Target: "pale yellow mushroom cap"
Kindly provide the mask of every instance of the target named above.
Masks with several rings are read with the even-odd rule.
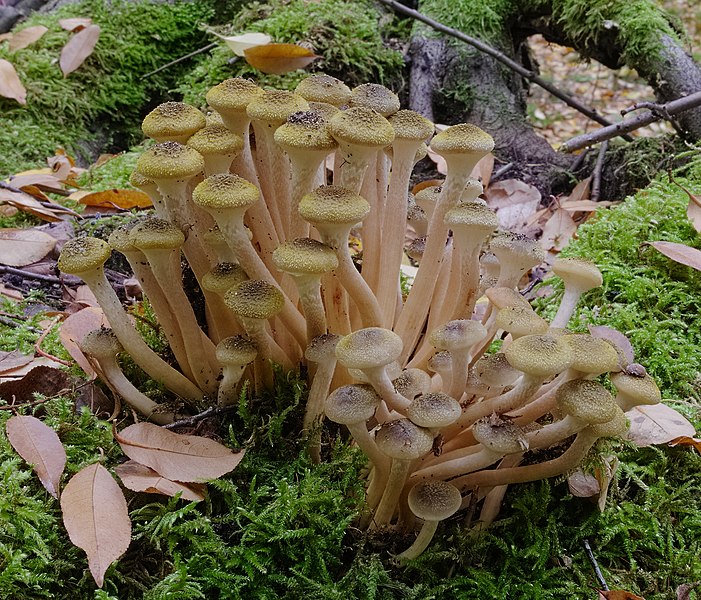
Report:
[[[413,460],[421,457],[428,453],[433,447],[433,435],[430,430],[419,426],[407,419],[399,419],[384,423],[376,434],[375,440],[378,447],[382,452],[393,459],[402,460]]]
[[[336,107],[347,104],[351,96],[351,90],[345,83],[331,76],[323,74],[313,75],[302,80],[296,87],[295,92],[304,98],[309,102],[314,102],[327,103]]]
[[[204,156],[212,154],[237,156],[242,150],[244,142],[242,137],[233,133],[223,125],[213,124],[215,125],[208,125],[201,129],[188,139],[187,145],[193,148]]]
[[[388,119],[394,130],[396,139],[419,141],[424,141],[432,135],[434,131],[434,124],[417,112],[410,110],[401,110],[391,115]]]
[[[386,365],[397,360],[401,354],[403,346],[401,338],[393,332],[387,329],[376,327],[371,327],[358,330],[340,339],[336,347],[336,355],[339,362],[347,368],[362,369],[372,368]]]
[[[431,142],[431,149],[442,156],[446,156],[456,154],[487,154],[493,150],[494,146],[494,141],[492,137],[484,131],[474,125],[464,123],[449,127],[435,136]]]
[[[349,106],[354,107],[364,107],[372,109],[376,111],[384,117],[390,116],[398,111],[400,107],[400,101],[397,95],[386,87],[379,84],[369,83],[358,85],[352,90],[349,102]]]
[[[472,431],[474,438],[486,448],[494,452],[505,455],[524,451],[528,449],[528,444],[523,429],[511,421],[503,419],[497,421],[492,417],[486,417],[475,422],[472,427]]]
[[[333,137],[339,142],[373,148],[381,148],[392,143],[394,136],[394,130],[387,119],[374,110],[364,107],[353,107],[334,116],[329,122],[329,129]]]
[[[170,141],[156,144],[150,148],[139,157],[136,167],[137,171],[145,177],[154,181],[167,179],[172,180],[183,180],[190,179],[204,170],[204,159],[195,149],[179,143]]]
[[[250,207],[257,202],[260,196],[260,191],[256,186],[239,176],[232,174],[223,173],[210,176],[196,186],[192,193],[193,202],[204,209],[215,210],[238,209]]]
[[[541,334],[548,332],[549,326],[547,321],[535,313],[531,307],[517,306],[508,306],[498,311],[495,321],[497,327],[514,335]]]
[[[476,343],[484,339],[487,334],[487,330],[480,322],[469,319],[451,320],[432,331],[429,337],[429,342],[435,347],[441,350],[455,351],[469,349]]]
[[[248,277],[244,270],[239,264],[228,262],[219,262],[213,269],[202,276],[201,285],[206,290],[223,295],[227,291],[242,282],[248,280]]]
[[[321,275],[338,268],[338,259],[334,250],[326,244],[310,238],[298,238],[283,244],[274,250],[272,256],[273,263],[280,271],[295,275]]]
[[[285,123],[290,115],[296,112],[309,110],[309,106],[306,100],[301,96],[292,92],[281,90],[265,91],[262,95],[255,96],[248,105],[246,110],[250,119],[254,121],[259,121],[264,123],[271,127],[277,127]]]
[[[265,92],[256,84],[250,80],[242,78],[231,78],[225,80],[208,91],[206,95],[206,101],[209,106],[221,114],[236,112],[245,112],[247,106],[253,98],[263,94]]]
[[[429,186],[422,189],[415,194],[415,200],[417,204],[427,212],[430,212],[434,206],[435,206],[442,191],[442,186]]]
[[[247,318],[264,320],[269,319],[276,315],[283,309],[285,301],[283,293],[277,287],[262,280],[249,280],[240,283],[226,292],[224,300],[228,307],[236,314]]]
[[[491,303],[498,309],[502,309],[511,306],[521,306],[530,309],[531,307],[527,300],[517,291],[511,288],[503,287],[493,287],[486,290],[485,294]]]
[[[187,139],[206,125],[206,116],[196,108],[181,102],[167,102],[158,106],[145,117],[142,123],[142,130],[145,135],[158,141],[166,141],[170,139]]]
[[[141,189],[148,188],[156,185],[155,182],[142,174],[138,170],[134,170],[130,175],[129,182],[133,187]]]
[[[79,347],[84,353],[99,359],[102,358],[111,358],[122,352],[123,348],[112,329],[104,327],[92,330],[79,342]]]
[[[219,342],[216,347],[216,358],[221,364],[228,365],[245,365],[250,363],[257,357],[258,349],[255,343],[251,340],[241,335],[235,335],[224,339]]]
[[[613,346],[607,341],[601,338],[597,338],[588,334],[568,334],[563,336],[563,340],[572,346],[575,356],[571,368],[584,373],[599,374],[607,372],[616,371],[619,369],[619,359],[618,354]]]
[[[295,112],[288,117],[287,122],[283,124],[275,131],[274,140],[283,150],[288,151],[297,149],[302,150],[316,150],[329,152],[337,147],[337,143],[330,133],[326,119],[318,112],[310,110]]]
[[[370,213],[370,205],[365,199],[348,189],[337,186],[323,186],[302,197],[298,208],[300,216],[312,224],[327,223],[340,225],[345,224],[352,225],[361,221]]]
[[[437,480],[430,480],[417,483],[410,491],[407,498],[409,507],[415,516],[426,521],[441,521],[447,519],[458,511],[462,504],[462,496],[457,487],[449,482]]]
[[[495,212],[485,205],[473,202],[464,202],[451,209],[446,213],[444,221],[451,229],[458,231],[462,230],[472,232],[476,235],[481,235],[485,238],[497,229],[499,223]]]
[[[653,378],[646,373],[642,375],[633,375],[623,372],[612,373],[610,377],[619,394],[623,396],[628,400],[636,405],[650,405],[659,403],[661,400],[661,393]]]
[[[494,236],[490,243],[491,252],[495,254],[499,260],[501,264],[507,262],[516,264],[520,266],[521,270],[525,270],[542,262],[545,258],[545,253],[539,242],[522,234],[507,231],[503,231]]]
[[[440,392],[421,394],[411,402],[406,410],[406,416],[414,423],[422,427],[433,428],[440,428],[447,427],[456,422],[462,413],[461,405],[450,396]]]
[[[550,377],[568,369],[574,359],[574,352],[570,346],[560,338],[556,338],[546,335],[527,335],[514,340],[504,352],[507,360],[513,367],[525,373],[538,377]]]
[[[580,290],[584,292],[602,285],[603,281],[602,275],[599,269],[593,262],[577,258],[558,258],[553,262],[552,271],[562,279],[567,285]]]
[[[181,247],[184,243],[185,237],[181,230],[167,221],[157,218],[148,218],[136,224],[129,232],[129,240],[133,246],[141,250],[164,249],[176,249]]]
[[[628,430],[628,422],[624,413],[620,407],[616,406],[615,415],[612,419],[605,423],[591,425],[586,429],[588,430],[599,438],[614,437],[622,437]]]
[[[93,237],[83,237],[70,240],[64,244],[57,262],[58,269],[64,273],[76,275],[102,267],[111,255],[111,248],[108,243],[103,240]]]
[[[325,402],[324,411],[328,419],[336,423],[347,425],[358,423],[363,423],[373,416],[380,402],[381,398],[370,385],[362,384],[340,386],[328,396]]]
[[[557,389],[556,398],[558,407],[561,411],[585,422],[590,425],[608,422],[615,417],[617,406],[612,395],[600,384],[594,380],[576,379],[563,384]]]
[[[135,225],[131,224],[123,225],[113,230],[108,239],[108,244],[115,250],[121,253],[134,252],[138,250],[132,243],[129,238],[129,231]]]

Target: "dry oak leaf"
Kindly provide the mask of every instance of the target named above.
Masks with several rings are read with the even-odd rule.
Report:
[[[9,228],[0,230],[0,263],[10,266],[19,267],[34,263],[40,260],[50,252],[56,244],[57,240],[48,234],[34,229],[24,229]]]
[[[204,437],[178,434],[149,423],[142,422],[130,426],[119,432],[114,431],[114,437],[128,457],[152,469],[162,476],[173,481],[190,482],[203,482],[217,478],[233,470],[240,462],[244,455],[244,450],[235,453],[218,442]]]
[[[89,25],[73,35],[62,49],[59,64],[64,77],[66,77],[82,65],[85,60],[91,55],[99,38],[101,28],[97,25]]]
[[[116,467],[115,472],[120,478],[124,486],[132,491],[150,493],[161,494],[172,497],[179,493],[182,499],[197,502],[204,500],[205,496],[205,488],[203,484],[192,483],[186,484],[166,479],[150,468],[135,461],[131,460]]]
[[[127,210],[134,208],[146,208],[152,206],[152,200],[147,194],[139,190],[121,189],[111,189],[106,191],[90,192],[79,197],[78,202],[87,206],[100,207],[116,207]]]
[[[65,450],[56,432],[34,416],[23,416],[17,415],[10,418],[6,424],[6,434],[11,445],[24,460],[32,465],[43,486],[54,498],[58,498],[60,481],[67,459]]]
[[[25,48],[37,41],[48,31],[48,28],[44,26],[39,25],[28,27],[18,32],[14,33],[8,44],[8,48],[11,52]]]
[[[543,227],[541,242],[542,247],[547,250],[561,251],[569,242],[577,229],[577,225],[568,211],[561,207],[554,211]]]
[[[16,100],[19,104],[26,105],[26,90],[21,82],[19,77],[13,65],[8,61],[4,59],[0,59],[0,96]]]
[[[538,209],[541,199],[541,195],[537,188],[516,179],[508,179],[493,184],[484,194],[488,206],[496,211],[501,229],[523,233],[530,218]]]
[[[16,191],[0,188],[0,204],[6,203],[18,209],[31,214],[45,221],[52,222],[62,220],[54,210],[44,207],[40,202],[30,195],[20,190]]]
[[[244,50],[244,57],[249,64],[261,72],[268,74],[283,74],[303,68],[307,66],[312,62],[320,57],[307,48],[294,44],[267,44],[248,48]]]
[[[652,405],[637,406],[625,413],[630,422],[630,428],[627,437],[639,447],[643,447],[656,444],[665,444],[681,436],[693,437],[695,433],[694,427],[688,420],[675,410],[664,404],[660,403]]]
[[[131,527],[126,500],[119,486],[104,466],[96,463],[86,467],[73,476],[64,488],[60,501],[64,523],[72,543],[86,552],[90,571],[98,586],[102,588],[105,573],[111,564],[125,553],[131,540]]]
[[[651,246],[669,258],[676,262],[693,268],[697,270],[701,271],[701,250],[689,246],[684,244],[662,241],[645,243]]]

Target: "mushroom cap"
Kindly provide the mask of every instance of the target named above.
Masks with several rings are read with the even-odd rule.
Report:
[[[532,309],[529,303],[517,290],[506,287],[493,287],[485,290],[485,295],[493,306],[500,310],[510,306],[521,306],[528,309]]]
[[[427,393],[420,395],[410,403],[405,412],[407,417],[415,424],[423,427],[432,428],[442,428],[454,424],[462,414],[462,410],[460,405],[454,398],[444,393],[436,392],[434,393]]]
[[[412,196],[410,197],[407,208],[407,221],[411,222],[428,223],[426,213],[423,208],[416,203]]]
[[[600,384],[594,380],[576,379],[563,384],[557,389],[556,396],[557,405],[561,411],[585,422],[589,425],[608,422],[615,417],[617,406],[612,395]]]
[[[387,119],[392,126],[395,133],[395,140],[425,141],[434,133],[434,124],[419,113],[411,110],[398,110]]]
[[[431,149],[438,154],[442,156],[475,154],[478,155],[485,155],[492,151],[494,147],[494,141],[492,137],[484,131],[472,124],[463,123],[449,127],[436,135],[431,142]]]
[[[242,137],[232,132],[223,125],[217,124],[212,124],[204,127],[191,136],[187,141],[187,145],[193,148],[204,156],[213,154],[229,156],[233,157],[237,155],[243,150],[244,142]]]
[[[291,241],[285,242],[273,251],[272,258],[273,263],[278,270],[293,275],[321,275],[338,268],[338,259],[335,251],[329,246],[311,238],[298,238]]]
[[[242,282],[248,280],[248,276],[240,264],[228,262],[220,262],[209,271],[202,276],[201,284],[204,289],[222,295],[228,290]]]
[[[327,103],[336,107],[344,105],[349,102],[351,95],[351,90],[345,83],[340,80],[325,74],[316,74],[308,77],[300,81],[294,91],[309,102]]]
[[[413,240],[406,249],[406,253],[408,257],[420,263],[426,248],[427,236],[419,236]]]
[[[321,113],[311,110],[294,112],[288,117],[287,122],[278,127],[274,135],[275,142],[285,151],[304,150],[326,152],[334,150],[337,146],[336,140],[332,137],[328,129],[328,123]]]
[[[206,125],[206,117],[202,112],[193,106],[180,102],[166,102],[158,106],[145,117],[142,123],[142,130],[145,135],[158,141],[166,141],[170,139],[183,139],[188,138]]]
[[[373,109],[359,106],[340,112],[329,120],[329,130],[332,136],[339,142],[378,149],[391,144],[394,138],[394,131],[388,120]]]
[[[427,368],[431,371],[438,373],[449,372],[452,370],[452,359],[449,351],[438,351],[427,361]]]
[[[242,78],[230,78],[223,81],[209,90],[206,95],[206,101],[209,106],[220,114],[235,113],[243,113],[252,99],[264,93],[263,89],[250,80]]]
[[[365,422],[372,417],[381,401],[381,398],[371,385],[364,384],[343,385],[334,391],[326,398],[324,411],[328,419],[336,423],[347,425]]]
[[[346,225],[353,225],[363,220],[370,213],[370,205],[365,199],[348,189],[337,186],[322,186],[301,198],[298,210],[302,218],[314,225],[323,224]]]
[[[442,191],[442,186],[434,185],[433,186],[429,186],[422,189],[415,194],[415,202],[429,215],[435,206]]]
[[[486,328],[478,321],[467,319],[450,321],[432,331],[429,337],[429,342],[436,348],[441,350],[456,351],[469,349],[476,343],[484,339],[487,334]]]
[[[400,101],[398,96],[386,87],[379,84],[371,83],[364,83],[352,89],[350,98],[348,103],[350,107],[364,107],[372,109],[384,117],[388,117],[400,110]]]
[[[247,318],[265,320],[277,315],[284,307],[285,299],[283,294],[277,287],[263,280],[249,280],[240,283],[226,292],[224,298],[226,305],[238,315]]]
[[[480,357],[475,363],[472,370],[480,382],[490,387],[497,386],[505,387],[513,384],[521,376],[521,372],[510,365],[504,353],[500,352]]]
[[[417,517],[426,521],[439,521],[447,519],[458,511],[463,503],[461,493],[456,486],[448,482],[437,480],[420,481],[411,488],[407,498],[410,509]]]
[[[476,202],[480,195],[484,194],[484,188],[481,182],[475,179],[468,179],[465,187],[459,201],[461,203],[471,203]]]
[[[141,155],[137,161],[136,170],[143,176],[156,182],[160,180],[188,180],[204,170],[204,158],[194,148],[172,141],[166,141],[152,146]]]
[[[619,370],[619,359],[618,354],[613,346],[606,340],[592,336],[588,334],[568,334],[563,336],[563,340],[572,346],[574,353],[574,359],[571,368],[583,373],[598,374]]]
[[[475,202],[462,202],[448,211],[445,216],[444,221],[452,230],[463,230],[473,232],[473,235],[482,235],[484,239],[498,228],[498,220],[495,212],[486,206]]]
[[[403,418],[384,423],[376,433],[375,441],[379,449],[386,455],[397,460],[412,460],[422,457],[432,449],[434,437],[430,430],[417,425],[408,419]]]
[[[610,374],[611,381],[620,395],[633,402],[637,405],[649,405],[658,404],[661,400],[661,393],[653,378],[646,373],[640,376],[633,375],[624,372]]]
[[[472,432],[475,439],[487,449],[496,453],[505,455],[524,451],[528,449],[528,444],[522,428],[509,420],[496,420],[492,417],[486,417],[475,422],[472,427]]]
[[[79,344],[81,351],[98,359],[113,358],[123,350],[122,346],[111,328],[102,327],[94,329],[87,333]]]
[[[580,290],[583,292],[601,286],[603,282],[603,278],[601,273],[597,266],[592,262],[584,259],[576,258],[558,258],[553,262],[552,271],[562,279],[566,285]]]
[[[157,191],[156,183],[152,180],[145,176],[135,169],[131,173],[129,178],[129,182],[133,187],[141,189],[145,191]]]
[[[333,333],[325,333],[312,338],[305,351],[304,355],[307,360],[314,363],[319,363],[331,360],[336,361],[335,349],[338,342],[342,337]]]
[[[247,114],[252,121],[258,121],[266,124],[270,127],[277,127],[286,122],[289,116],[296,112],[309,110],[309,106],[306,100],[298,94],[283,90],[269,90],[252,98],[246,109]]]
[[[336,355],[339,362],[347,368],[364,369],[379,367],[393,362],[400,357],[403,347],[401,337],[390,330],[378,327],[371,327],[358,330],[340,339],[336,347]]]
[[[108,243],[111,248],[121,253],[132,252],[138,252],[138,250],[130,240],[129,235],[130,230],[134,227],[135,223],[128,223],[128,224],[120,226],[113,230],[108,239]]]
[[[322,116],[327,123],[331,118],[340,112],[339,108],[330,103],[310,101],[309,104],[309,109],[318,113],[322,115]]]
[[[98,238],[92,237],[81,237],[72,239],[65,243],[58,258],[57,265],[60,271],[68,274],[79,275],[85,272],[102,267],[111,255],[111,248],[107,242]]]
[[[523,372],[536,377],[550,377],[566,370],[571,364],[574,359],[574,352],[570,346],[560,338],[555,338],[548,335],[527,335],[514,340],[505,351],[506,358],[513,367]]]
[[[402,371],[399,376],[393,379],[392,382],[395,391],[411,401],[418,395],[429,393],[431,385],[431,376],[421,369],[415,368],[410,368]]]
[[[133,246],[141,250],[173,250],[182,247],[185,241],[185,236],[179,228],[162,219],[152,217],[143,220],[136,224],[129,232],[129,240]]]
[[[495,254],[499,260],[500,264],[510,263],[518,266],[520,270],[524,271],[544,261],[545,257],[545,253],[539,242],[522,234],[504,231],[499,233],[493,237],[490,243],[490,251]]]
[[[195,204],[206,210],[246,209],[256,203],[260,197],[260,190],[253,184],[235,174],[219,173],[208,177],[197,185],[193,191],[192,198]]]
[[[258,349],[255,343],[246,337],[241,335],[235,335],[223,339],[216,345],[216,357],[219,362],[224,365],[245,365],[254,361],[258,354]]]
[[[537,314],[531,307],[517,306],[507,306],[498,311],[495,321],[497,327],[514,335],[541,334],[548,332],[549,326],[548,322]]]
[[[624,435],[628,430],[628,421],[622,409],[616,405],[614,417],[607,422],[593,425],[590,425],[587,429],[599,438],[610,437],[619,437]]]

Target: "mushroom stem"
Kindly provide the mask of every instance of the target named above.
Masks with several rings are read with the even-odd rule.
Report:
[[[420,556],[429,545],[433,538],[440,521],[436,520],[425,520],[420,530],[418,535],[411,546],[397,556],[397,559],[401,561],[411,560]]]
[[[407,478],[412,460],[395,459],[392,462],[389,474],[382,497],[373,517],[373,527],[378,528],[389,524],[397,507],[398,501]]]

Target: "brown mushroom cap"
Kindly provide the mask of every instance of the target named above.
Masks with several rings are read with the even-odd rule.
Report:
[[[309,102],[314,102],[327,103],[336,107],[344,105],[349,102],[351,95],[351,90],[345,83],[331,76],[323,74],[319,74],[310,76],[300,81],[294,91]]]
[[[408,419],[399,419],[384,423],[376,433],[375,440],[378,447],[384,454],[394,459],[403,460],[413,460],[421,457],[428,453],[433,447],[433,434],[427,429],[416,425]]]
[[[410,509],[417,517],[426,521],[439,521],[447,519],[459,510],[462,504],[462,496],[457,487],[448,482],[437,480],[428,480],[417,483],[410,491],[407,498]]]
[[[204,209],[217,210],[237,209],[248,208],[257,202],[260,196],[260,191],[256,186],[244,179],[234,174],[220,173],[208,177],[196,186],[192,193],[193,202]]]
[[[75,238],[65,243],[61,251],[57,264],[60,271],[69,274],[77,275],[103,266],[111,254],[111,249],[108,243],[103,240],[93,237],[85,237],[81,238]]]
[[[142,130],[145,135],[158,141],[166,141],[170,139],[187,139],[206,125],[206,117],[202,112],[193,106],[180,102],[167,102],[158,106],[145,117],[142,123]]]
[[[401,338],[390,330],[377,327],[371,327],[358,330],[340,339],[336,347],[336,355],[339,362],[347,368],[364,369],[384,366],[397,360],[401,354],[403,347]]]
[[[335,349],[338,342],[342,337],[333,333],[326,333],[313,337],[305,351],[304,355],[307,360],[314,363],[318,363],[326,361],[330,359],[336,360]]]
[[[381,401],[381,397],[377,393],[370,385],[362,384],[340,386],[330,394],[326,400],[324,411],[328,419],[339,424],[350,425],[357,423],[363,423],[372,417]]]
[[[343,224],[352,225],[361,221],[370,213],[370,205],[365,199],[348,189],[337,186],[321,186],[302,198],[299,205],[299,213],[304,219],[312,224],[323,223]]]
[[[596,265],[590,261],[578,258],[558,258],[553,262],[552,271],[562,279],[568,285],[582,291],[586,291],[601,286],[603,282],[602,274]]]
[[[239,264],[228,262],[219,262],[213,269],[202,276],[201,284],[204,289],[222,295],[228,290],[242,282],[248,280],[248,276],[244,270]]]
[[[543,334],[548,332],[549,326],[548,322],[537,314],[531,307],[519,306],[508,306],[498,311],[495,321],[497,327],[516,336],[520,336],[530,334]]]
[[[570,346],[560,338],[556,338],[546,335],[527,335],[514,340],[505,351],[506,358],[513,367],[525,373],[538,377],[550,377],[568,369],[574,359],[574,352]]]
[[[258,353],[258,349],[255,343],[249,339],[241,335],[236,335],[222,339],[216,347],[216,357],[219,362],[226,365],[245,365],[254,361]]]
[[[320,275],[330,272],[338,267],[338,259],[335,251],[329,246],[311,238],[298,238],[280,245],[272,254],[273,265],[281,271],[293,275]]]
[[[488,386],[500,386],[505,387],[513,384],[522,373],[511,366],[503,353],[495,353],[495,354],[483,356],[475,362],[473,369],[474,374],[478,377],[480,382]]]
[[[145,177],[154,181],[165,179],[181,180],[190,179],[204,170],[204,159],[195,149],[177,142],[168,141],[153,145],[138,158],[136,168],[139,173]]]
[[[618,407],[610,393],[600,384],[593,380],[576,379],[564,383],[556,391],[556,401],[561,411],[585,422],[590,425],[607,422],[614,418]]]
[[[358,85],[353,89],[349,101],[349,106],[354,107],[364,107],[372,109],[384,117],[387,117],[397,112],[400,107],[400,101],[397,95],[386,87],[379,84],[369,83]]]
[[[616,406],[615,415],[612,419],[607,422],[593,425],[590,425],[587,429],[599,438],[612,437],[622,437],[628,430],[628,421],[624,413],[620,407]]]
[[[524,451],[528,449],[528,444],[523,429],[511,421],[507,420],[501,420],[495,423],[493,417],[486,417],[475,422],[472,427],[472,432],[476,440],[489,450],[501,454],[510,454]]]
[[[432,428],[442,428],[451,425],[457,421],[462,412],[461,406],[455,399],[448,395],[440,392],[423,394],[414,399],[409,405],[406,410],[406,416],[415,424],[423,427]]]
[[[224,300],[229,308],[242,317],[265,320],[271,318],[280,312],[284,306],[284,296],[278,288],[262,280],[247,280],[230,289],[225,293]]]
[[[573,347],[574,353],[574,359],[571,368],[583,373],[598,374],[619,370],[619,359],[618,354],[613,346],[607,341],[601,338],[597,338],[587,334],[569,334],[563,336],[563,340]]]
[[[329,120],[329,130],[331,134],[337,141],[361,146],[381,148],[392,143],[394,136],[394,131],[388,120],[374,110],[361,106],[342,111]]]
[[[401,372],[399,376],[393,379],[392,382],[395,391],[411,401],[415,396],[428,393],[431,386],[431,376],[423,370],[416,368],[409,368]]]

